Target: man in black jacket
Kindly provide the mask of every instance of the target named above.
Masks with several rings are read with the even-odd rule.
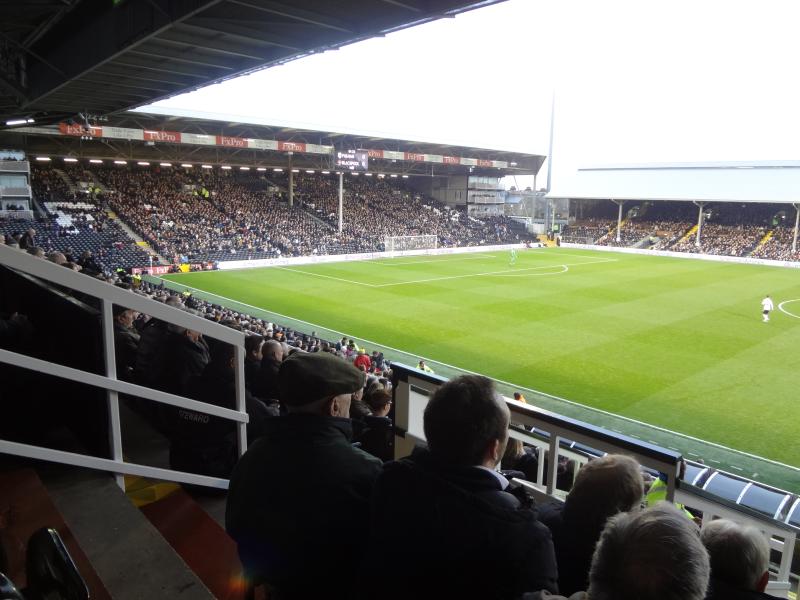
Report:
[[[274,340],[267,340],[261,348],[262,359],[259,371],[254,382],[253,390],[253,394],[265,401],[279,399],[278,374],[283,358],[283,349],[280,343]]]
[[[237,459],[236,423],[230,420],[187,409],[177,409],[170,437],[170,464],[173,469],[217,477],[229,478]],[[202,402],[231,409],[236,409],[235,364],[235,348],[229,344],[219,343],[213,347],[210,361],[201,374],[190,379],[187,385],[187,395]],[[248,439],[253,440],[261,435],[267,419],[278,416],[277,406],[270,408],[245,390],[245,409],[249,417],[247,427]]]
[[[478,376],[462,376],[443,385],[431,398],[424,412],[424,428],[429,450],[415,452],[410,458],[387,464],[377,482],[373,496],[371,534],[359,592],[363,598],[405,599],[410,598],[513,599],[525,592],[543,589],[557,592],[557,571],[550,531],[538,521],[530,498],[509,489],[509,483],[496,469],[508,439],[509,411],[489,380]],[[393,565],[395,575],[389,582],[385,578],[385,565]]]
[[[140,339],[139,335],[133,327],[133,323],[137,315],[135,311],[119,305],[113,305],[114,325],[114,338],[117,378],[127,381],[133,381],[133,372]]]
[[[281,364],[278,379],[280,399],[288,408],[290,414],[266,421],[264,436],[251,446],[236,466],[231,479],[226,509],[226,529],[235,541],[246,573],[251,580],[266,582],[278,590],[280,599],[343,599],[349,596],[367,534],[369,498],[374,481],[381,469],[381,461],[350,445],[352,433],[349,415],[351,395],[362,386],[363,375],[353,366],[330,354],[295,352]]]

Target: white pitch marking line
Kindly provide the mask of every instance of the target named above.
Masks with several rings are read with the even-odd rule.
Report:
[[[380,287],[373,284],[331,276],[297,269],[294,269],[282,266],[276,266],[272,268],[288,271],[323,278],[334,280],[351,284],[359,285],[367,287]]]
[[[468,260],[478,260],[481,258],[495,258],[495,256],[489,255],[472,255],[472,256],[447,260],[447,259],[413,261],[397,262],[378,262],[372,263],[381,266],[391,267],[393,266],[412,265],[430,263],[445,263]]]
[[[590,258],[597,259],[597,256],[593,255],[574,254],[569,252],[567,252],[550,250],[546,253],[549,255],[554,255],[571,257],[575,257]],[[612,259],[616,261],[620,259],[618,259]],[[604,260],[603,258],[598,260]]]
[[[565,273],[569,271],[569,266],[561,264],[563,265],[552,265],[553,268],[561,268],[561,270],[552,272],[536,273],[516,274],[512,274],[498,275],[498,277],[527,277],[540,276],[559,275]]]
[[[784,309],[784,305],[789,304],[795,302],[800,302],[800,298],[796,299],[788,300],[782,302],[778,305],[778,309],[785,314],[791,317],[800,319],[800,316],[790,312],[788,310]]]
[[[586,265],[610,262],[617,262],[617,259],[605,259],[596,261],[558,265],[548,265],[519,269],[510,269],[478,273],[442,277],[383,284],[376,284],[371,287],[379,288],[438,281],[450,280],[473,277],[502,275],[506,273],[515,273],[559,267],[560,266],[564,267]]]

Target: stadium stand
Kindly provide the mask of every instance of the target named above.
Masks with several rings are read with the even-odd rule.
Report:
[[[297,180],[298,204],[290,208],[280,193],[267,190],[267,181],[261,176],[208,171],[194,173],[181,169],[126,167],[69,166],[61,172],[51,168],[34,168],[33,175],[38,197],[48,211],[45,223],[33,226],[45,242],[45,251],[91,250],[107,268],[148,265],[147,253],[136,247],[107,215],[106,206],[169,262],[197,262],[255,259],[318,254],[336,254],[381,251],[385,236],[437,234],[440,246],[486,245],[531,239],[518,225],[504,217],[490,217],[479,220],[431,199],[426,199],[389,180],[364,178],[348,184],[344,231],[339,235],[336,226],[336,179],[328,175],[305,175]],[[75,198],[75,182],[90,179],[103,187],[99,194],[82,194],[79,203]],[[70,244],[56,242],[52,237],[69,238]],[[16,225],[9,225],[3,232],[14,233]]]
[[[616,206],[611,203],[593,203],[591,208],[576,211],[586,216],[565,227],[561,235],[562,241],[603,246],[635,247],[686,253],[759,258],[771,260],[797,260],[800,253],[792,253],[793,229],[786,224],[786,208],[777,204],[750,205],[732,204],[715,204],[707,209],[700,233],[700,245],[696,244],[697,218],[693,205],[683,202],[642,202],[629,210],[623,224],[619,243],[616,239]]]
[[[289,354],[328,353],[365,369],[363,389],[340,401],[350,402],[354,440],[381,460],[405,457],[426,446],[422,410],[445,379],[359,352],[353,341],[328,339],[144,281],[126,271],[147,265],[152,256],[136,243],[139,237],[170,262],[218,261],[380,250],[384,236],[432,233],[446,247],[518,242],[528,235],[506,217],[471,218],[464,208],[448,206],[391,177],[348,179],[343,232],[338,232],[336,183],[331,175],[297,176],[294,204],[288,205],[287,167],[320,168],[323,159],[296,149],[331,143],[339,134],[272,129],[274,141],[248,125],[166,120],[123,113],[124,109],[246,71],[495,1],[339,2],[336,16],[320,14],[324,2],[210,1],[174,3],[167,12],[152,2],[46,1],[10,4],[0,10],[3,121],[22,116],[27,131],[5,131],[9,146],[82,158],[56,167],[33,164],[34,219],[6,215],[0,224],[0,445],[0,589],[10,594],[6,570],[36,589],[38,574],[52,578],[28,597],[87,597],[81,586],[48,587],[73,561],[94,598],[253,598],[253,571],[243,572],[237,545],[221,527],[229,471],[248,445],[264,435],[255,425],[278,424],[287,408],[271,385]],[[798,496],[692,461],[678,484],[680,453],[530,406],[497,402],[510,417],[490,441],[499,443],[508,430],[523,449],[514,464],[521,472],[466,471],[467,476],[505,489],[470,490],[451,472],[447,494],[422,480],[419,493],[440,506],[430,523],[456,525],[448,496],[491,516],[485,496],[524,507],[520,518],[532,520],[531,497],[559,505],[587,463],[609,452],[633,456],[643,467],[643,481],[663,480],[664,498],[700,511],[705,522],[720,517],[754,525],[765,534],[773,552],[768,591],[787,598],[800,509]],[[747,210],[712,209],[697,248],[690,237],[697,212],[690,203],[658,202],[625,216],[620,245],[646,244],[668,250],[795,260],[790,231],[773,205]],[[461,163],[454,148],[383,140],[375,151],[383,168],[405,159],[404,169],[419,175],[499,176],[514,154],[487,152]],[[327,526],[340,529],[352,548],[369,539],[368,484],[359,490],[355,514],[330,514],[317,494],[328,471],[319,469],[312,478],[301,467],[289,474],[294,485],[273,486],[287,505],[306,509]],[[390,547],[401,540],[411,549],[387,565],[377,553],[367,598],[402,589],[406,560],[419,559],[412,540],[379,505],[372,507]],[[616,206],[609,203],[588,209],[563,234],[588,243],[616,245]],[[517,598],[523,591],[509,561],[493,565],[497,586],[477,568],[467,574],[484,587],[482,597]],[[42,523],[57,527],[70,553],[66,555],[54,536],[28,543],[28,555],[47,557],[25,574],[24,544]],[[499,540],[489,526],[469,560],[490,563],[480,550],[523,546],[512,534]],[[283,176],[218,168],[227,161],[251,161],[263,168],[281,166]],[[303,533],[289,529],[292,547],[319,548],[319,530]],[[157,165],[166,155],[215,165],[206,170]],[[357,557],[327,538],[337,559],[358,576]],[[545,158],[529,155],[516,160],[532,175]],[[282,510],[264,515],[279,529],[293,525]],[[323,580],[314,597],[333,597],[338,586]],[[168,142],[182,135],[203,141],[191,147]],[[276,151],[249,148],[254,141],[275,143]],[[432,569],[450,557],[446,550],[428,561]],[[403,596],[421,598],[436,590],[423,587]],[[301,568],[294,576],[311,581],[319,574]],[[374,140],[352,137],[346,144],[361,148]],[[357,455],[344,434],[337,442],[340,448]],[[278,474],[288,461],[273,457]],[[694,534],[694,525],[686,519],[681,528]],[[604,529],[596,519],[590,537]],[[126,165],[108,167],[119,156]]]

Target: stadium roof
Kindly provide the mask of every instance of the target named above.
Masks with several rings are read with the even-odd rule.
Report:
[[[103,115],[145,105],[176,94],[308,55],[502,1],[498,0],[266,0],[27,0],[0,3],[0,121],[34,118],[37,123],[54,122],[82,114]]]
[[[800,203],[800,161],[762,161],[756,162],[666,163],[631,165],[612,165],[581,168],[572,178],[562,181],[547,195],[551,198],[630,200],[667,200],[709,202],[719,202]]]
[[[436,176],[469,174],[500,177],[508,175],[530,175],[538,172],[545,158],[541,155],[318,131],[273,125],[259,125],[188,117],[166,116],[135,111],[112,115],[105,121],[89,126],[73,122],[63,122],[56,125],[32,124],[1,132],[0,139],[4,145],[24,150],[30,155],[65,156],[92,158],[218,164],[238,166],[289,167],[312,169],[332,169],[333,150],[369,150],[370,171],[414,175]]]

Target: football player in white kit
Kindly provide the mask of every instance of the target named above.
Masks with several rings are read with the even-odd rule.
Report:
[[[769,322],[769,314],[774,308],[773,302],[768,294],[761,302],[762,310],[763,322]]]

